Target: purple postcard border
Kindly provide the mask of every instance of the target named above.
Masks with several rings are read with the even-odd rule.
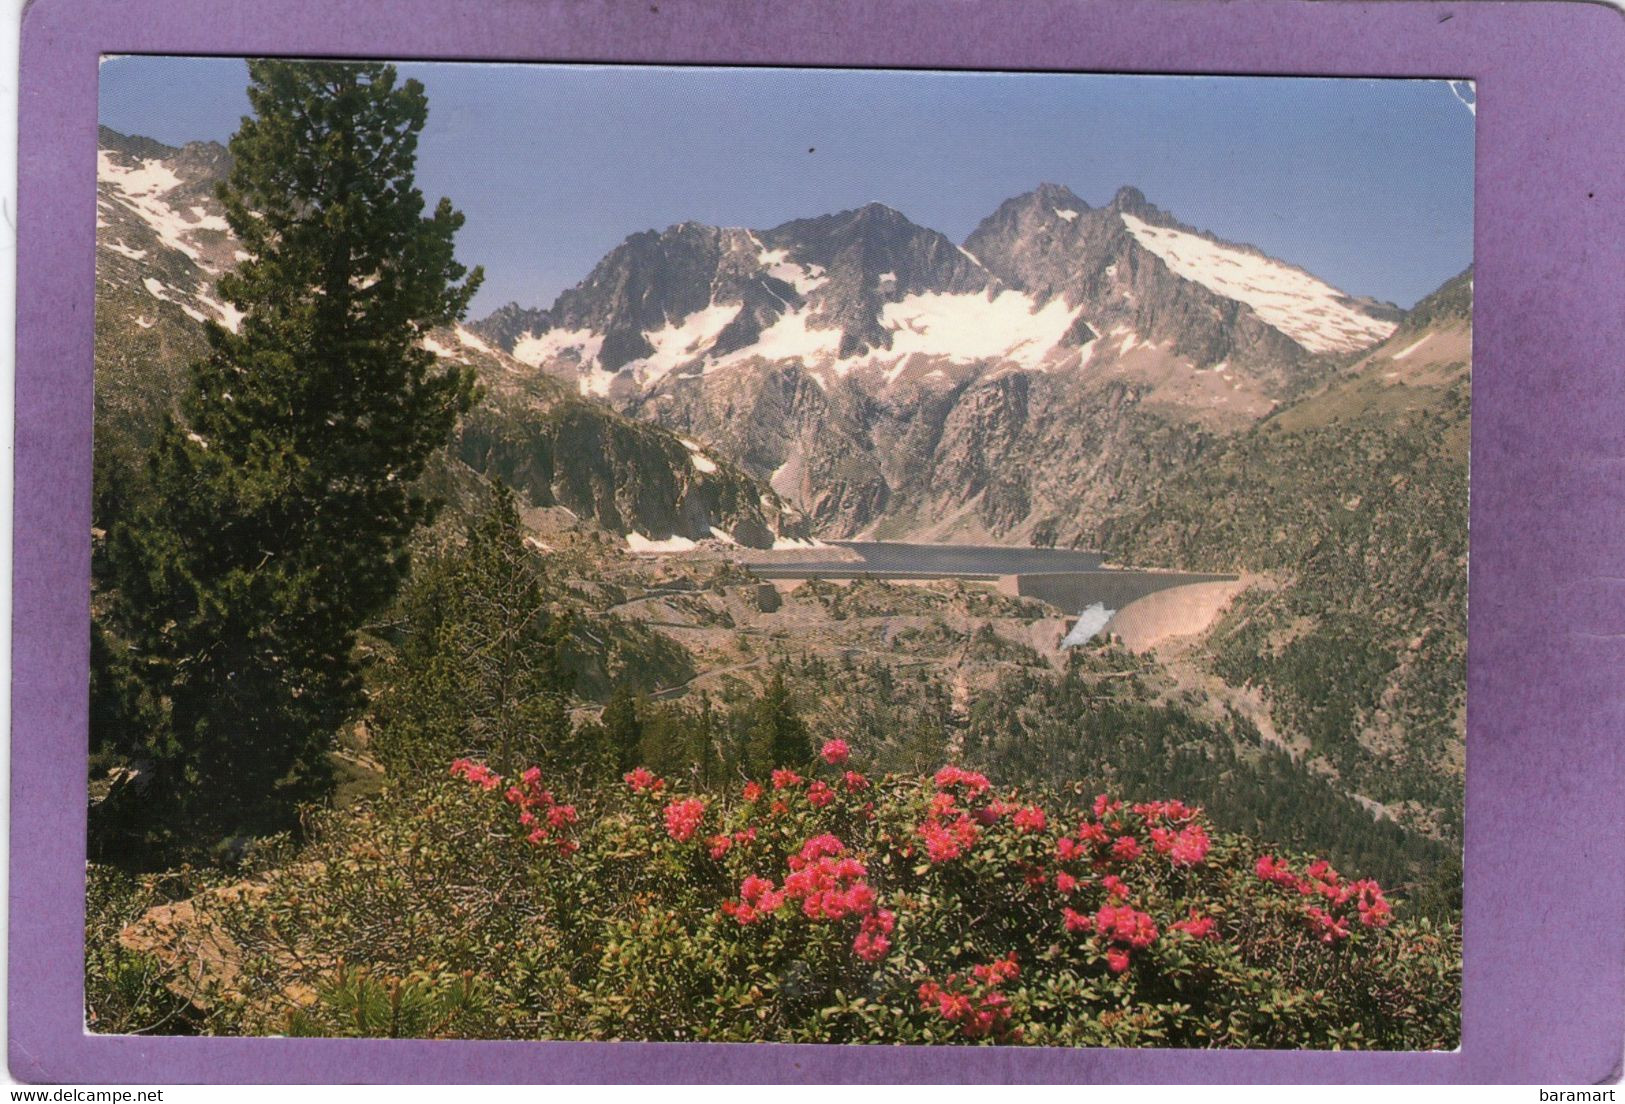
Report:
[[[10,931],[10,1070],[18,1079],[49,1082],[970,1081],[1203,1082],[1591,1082],[1618,1077],[1625,1023],[1625,854],[1617,824],[1625,778],[1625,320],[1625,83],[1625,17],[1598,3],[1013,0],[984,4],[915,0],[35,0],[24,16],[20,107]],[[1478,81],[1466,875],[1463,1047],[1450,1054],[1131,1051],[678,1044],[472,1043],[86,1036],[81,1022],[97,62],[102,53],[274,55],[1451,77]]]

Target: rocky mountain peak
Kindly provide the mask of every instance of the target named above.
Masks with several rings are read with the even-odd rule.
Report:
[[[1143,215],[1149,211],[1157,210],[1147,200],[1143,192],[1136,187],[1125,185],[1117,190],[1109,204],[1110,209],[1119,212],[1126,211],[1130,213]]]

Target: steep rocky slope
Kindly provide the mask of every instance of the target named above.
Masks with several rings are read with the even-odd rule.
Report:
[[[805,511],[821,534],[1017,542],[1054,540],[1069,518],[1097,515],[1211,436],[1239,431],[1337,370],[1346,359],[1390,334],[1401,312],[1387,305],[1354,299],[1292,266],[1186,227],[1126,187],[1106,207],[1092,208],[1066,188],[1049,184],[1003,203],[961,246],[879,204],[757,231],[684,224],[633,235],[545,311],[507,306],[472,328],[515,358],[638,416],[711,442]]]

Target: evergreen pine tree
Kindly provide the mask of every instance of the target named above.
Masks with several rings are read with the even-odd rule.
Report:
[[[813,757],[812,737],[807,725],[797,712],[782,672],[777,670],[755,706],[751,739],[753,768],[756,773],[763,773],[777,767],[799,768],[809,763]]]
[[[442,772],[455,756],[476,756],[506,774],[540,762],[555,769],[571,750],[567,694],[574,680],[565,659],[572,621],[550,609],[540,557],[524,544],[524,532],[512,491],[498,482],[492,489],[484,512],[469,525],[463,543],[420,561],[398,604],[403,617],[399,654],[376,691],[369,722],[374,724],[374,751],[393,773]]]
[[[220,294],[244,314],[239,332],[208,325],[209,354],[194,367],[183,419],[165,424],[149,458],[148,492],[110,527],[100,583],[109,596],[108,623],[128,647],[124,655],[142,692],[121,721],[137,731],[119,738],[150,765],[142,793],[148,831],[188,822],[189,831],[258,830],[287,822],[295,802],[320,794],[328,782],[326,755],[335,732],[362,704],[354,646],[358,628],[391,599],[407,570],[406,538],[431,516],[432,505],[411,487],[473,399],[473,380],[467,370],[443,369],[421,343],[426,331],[461,318],[482,276],[456,263],[452,240],[463,219],[444,198],[429,215],[414,181],[417,142],[428,104],[419,82],[398,83],[390,65],[263,60],[249,64],[252,109],[229,144],[234,165],[218,193],[246,260],[219,281]]]
[[[617,689],[602,713],[601,723],[607,733],[607,742],[617,772],[629,771],[642,763],[644,726],[638,701],[630,689],[623,685]]]

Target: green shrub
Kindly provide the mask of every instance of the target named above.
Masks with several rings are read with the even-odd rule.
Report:
[[[243,951],[242,1031],[520,1038],[863,1042],[982,1042],[1097,1046],[1451,1048],[1458,1040],[1460,960],[1458,929],[1404,916],[1373,882],[1344,878],[1321,860],[1267,853],[1176,802],[1133,805],[997,791],[969,770],[873,779],[822,763],[809,779],[781,770],[763,783],[683,794],[643,769],[569,796],[551,790],[537,770],[511,780],[463,759],[454,773],[419,790],[391,789],[356,816],[329,815],[302,861],[275,874],[265,895],[239,895],[217,915]],[[831,742],[825,757],[844,761],[845,747]]]

